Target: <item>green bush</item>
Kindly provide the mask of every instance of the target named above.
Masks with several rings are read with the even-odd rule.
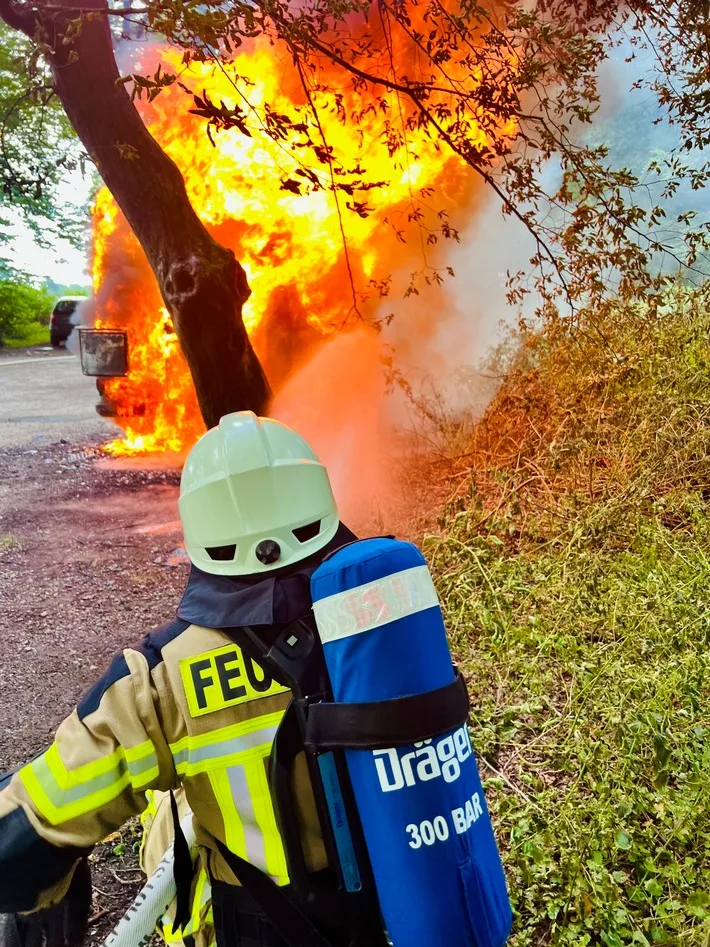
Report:
[[[22,340],[29,336],[34,339],[38,334],[36,327],[40,324],[47,324],[53,304],[53,297],[44,290],[12,280],[0,280],[0,346],[10,344],[14,341]]]
[[[473,711],[473,736],[505,859],[516,916],[512,947],[547,945],[683,945],[706,947],[710,942],[710,428],[710,295],[707,289],[672,292],[658,309],[617,307],[572,326],[555,323],[527,336],[517,362],[465,450],[455,483],[463,484],[441,519],[441,534],[426,541],[460,665],[469,679]]]

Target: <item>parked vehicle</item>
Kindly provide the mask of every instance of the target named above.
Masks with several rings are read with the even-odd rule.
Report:
[[[52,346],[56,348],[65,343],[74,328],[73,317],[80,303],[85,301],[87,297],[79,296],[64,296],[57,301],[52,312],[50,320],[50,341]]]

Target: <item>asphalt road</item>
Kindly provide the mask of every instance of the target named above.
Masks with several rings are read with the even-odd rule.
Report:
[[[99,435],[115,436],[116,427],[97,415],[94,407],[98,397],[94,379],[83,375],[78,358],[61,349],[55,351],[49,347],[8,351],[0,349],[0,448],[35,447],[65,440],[71,443]]]

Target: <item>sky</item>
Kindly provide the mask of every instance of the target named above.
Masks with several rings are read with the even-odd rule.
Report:
[[[88,252],[78,250],[68,241],[59,240],[49,249],[38,246],[31,231],[22,220],[20,215],[10,207],[3,205],[2,214],[9,220],[16,221],[5,230],[11,239],[3,248],[3,256],[15,267],[42,280],[49,278],[57,283],[65,285],[90,285],[88,269]],[[77,204],[81,207],[87,204],[93,184],[91,175],[84,175],[78,170],[68,173],[67,179],[58,191],[59,200]],[[91,223],[87,217],[87,231]]]
[[[59,242],[50,249],[38,246],[30,230],[19,220],[14,226],[10,226],[7,230],[11,240],[3,251],[10,264],[19,270],[35,276],[41,281],[48,278],[62,285],[86,284],[90,282],[87,270],[87,253],[78,250],[66,241]],[[9,218],[7,211],[3,211]]]

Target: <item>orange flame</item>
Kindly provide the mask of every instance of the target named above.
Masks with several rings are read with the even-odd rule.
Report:
[[[392,291],[404,291],[413,270],[421,270],[424,255],[441,266],[442,250],[425,225],[437,228],[437,210],[443,206],[454,210],[468,205],[474,188],[466,166],[421,129],[405,126],[399,100],[386,94],[377,105],[343,78],[341,107],[322,111],[320,119],[325,140],[333,147],[335,174],[353,171],[379,186],[334,198],[327,164],[316,169],[325,187],[308,194],[298,162],[309,163],[305,148],[269,136],[258,118],[266,104],[274,113],[307,114],[307,104],[298,73],[284,54],[263,40],[240,52],[236,66],[249,103],[245,110],[251,138],[234,129],[216,133],[214,147],[207,138],[204,120],[187,112],[193,103],[177,82],[163,91],[152,103],[138,103],[150,131],[183,172],[190,201],[215,239],[233,250],[246,271],[253,294],[243,310],[245,325],[272,381],[283,379],[319,340],[353,322],[353,284],[359,292],[358,310],[366,320],[375,319],[383,303],[375,284],[393,273]],[[93,276],[99,326],[128,328],[130,376],[107,381],[105,393],[116,405],[126,437],[108,446],[115,453],[178,451],[189,447],[204,429],[189,374],[147,261],[106,188],[98,194],[94,210]],[[190,88],[216,103],[241,101],[228,66],[212,62],[192,65],[181,77]],[[397,124],[409,147],[392,153],[387,143],[387,123]],[[438,189],[431,223],[413,212],[415,200],[428,202],[431,188]],[[180,73],[181,63],[174,51],[164,50],[158,54],[166,71]],[[301,195],[281,187],[282,180],[303,182]],[[365,217],[347,207],[355,199],[368,205]],[[409,231],[417,238],[402,242]]]

